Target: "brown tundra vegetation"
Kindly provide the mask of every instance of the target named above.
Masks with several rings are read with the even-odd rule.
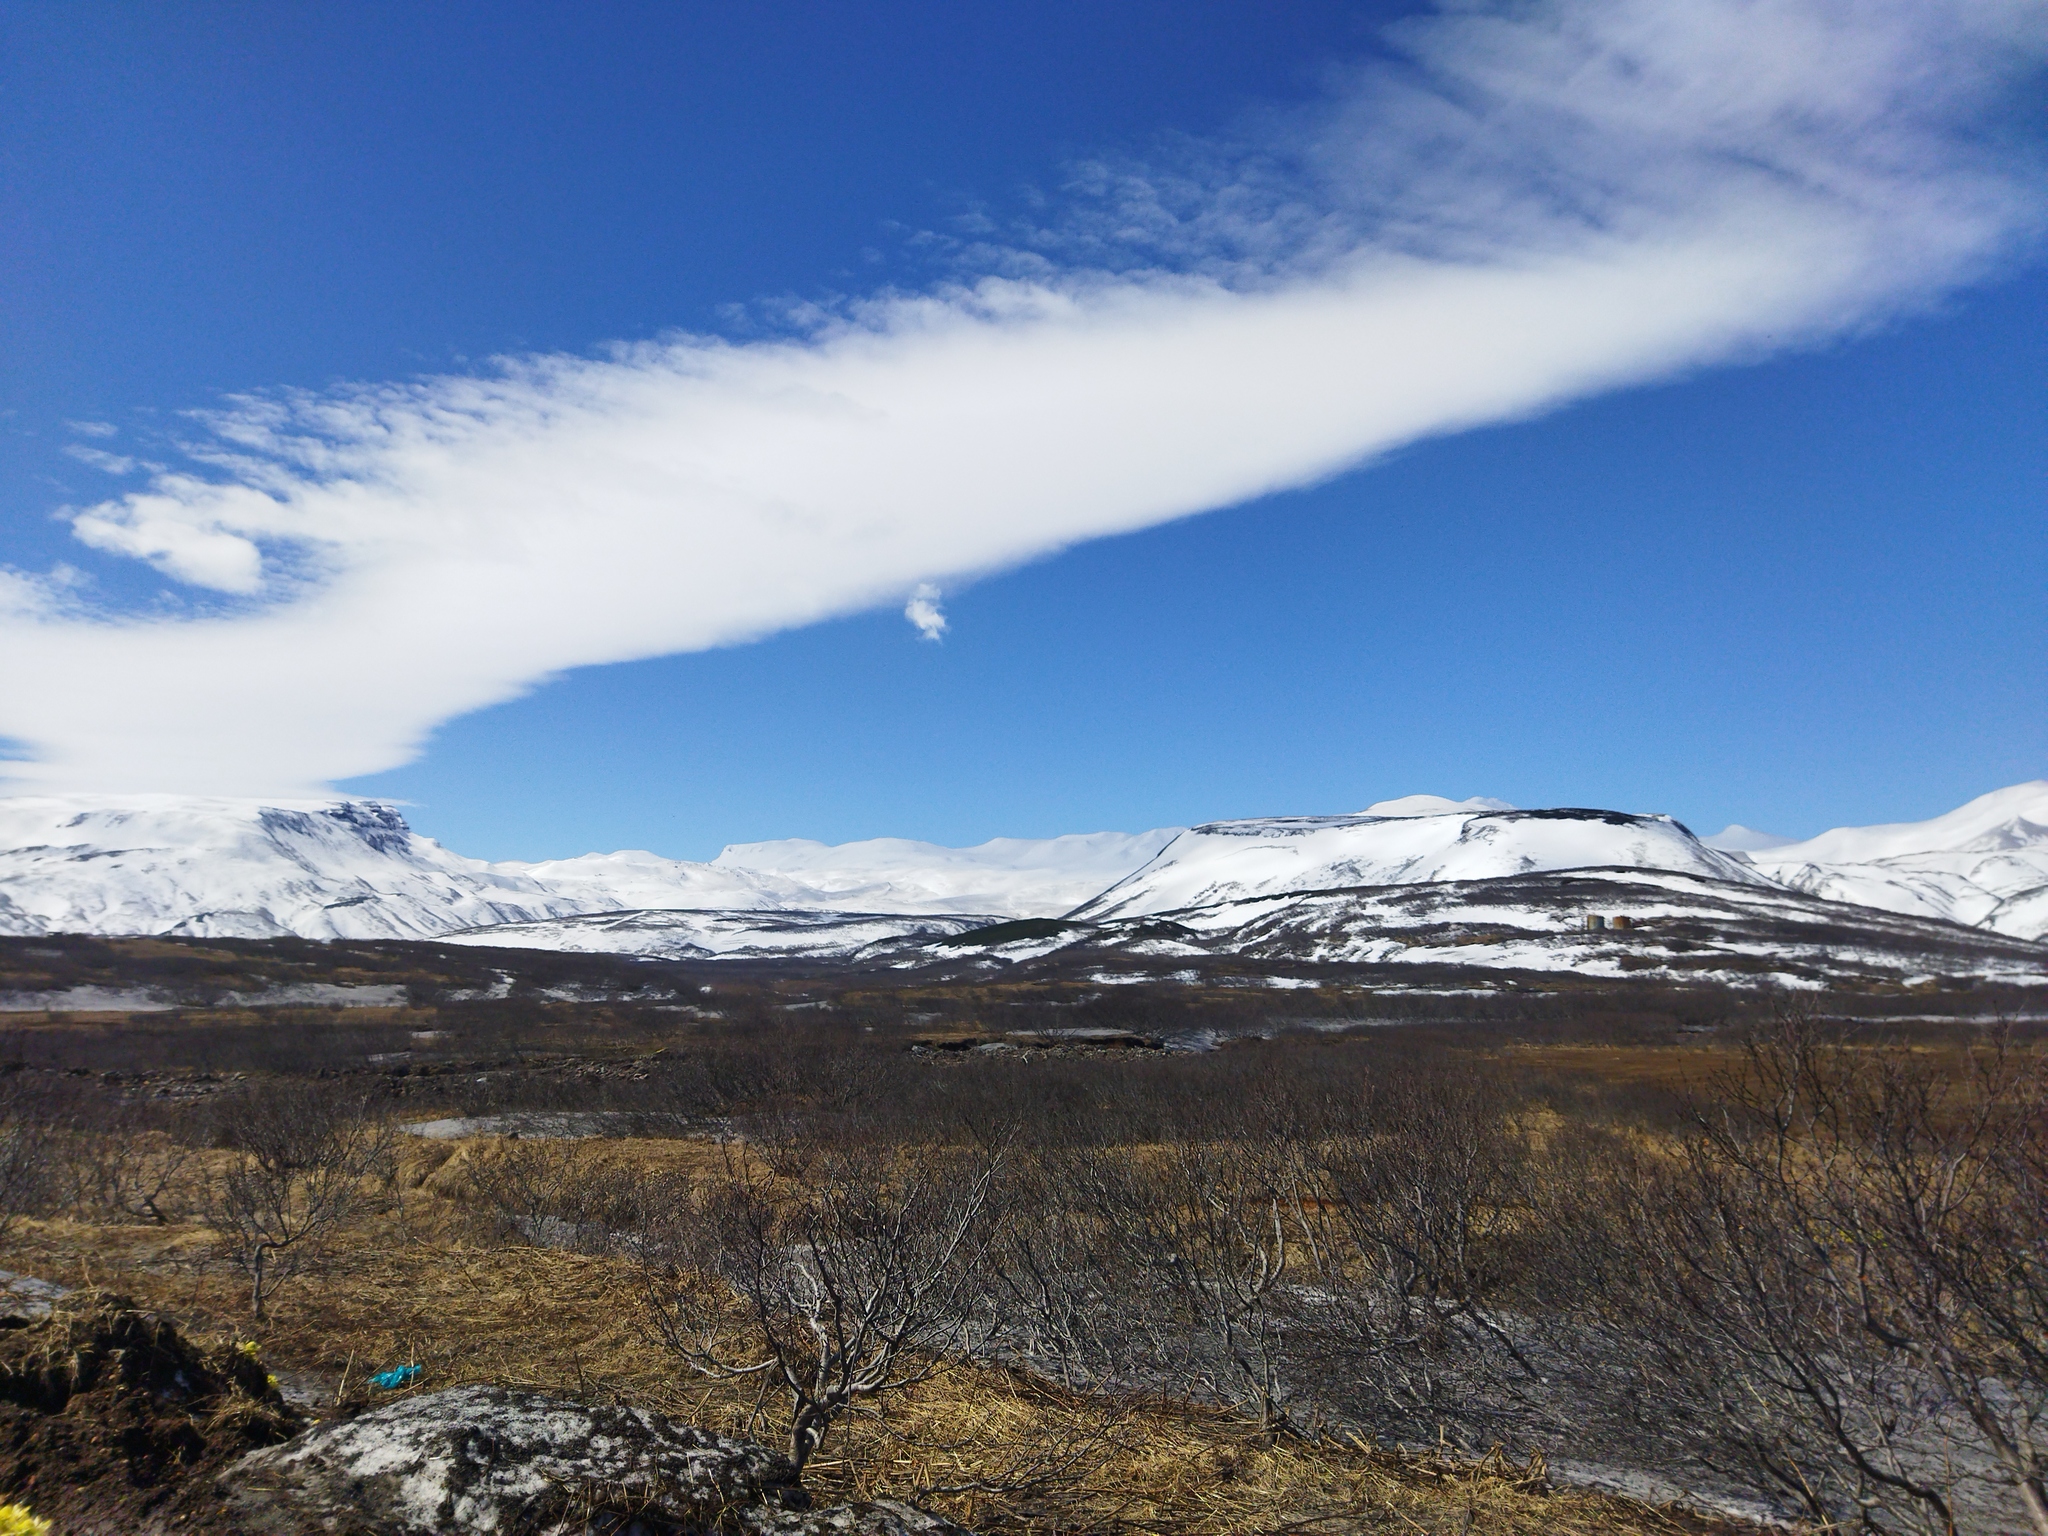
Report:
[[[536,1000],[120,1016],[31,1016],[0,1047],[0,1264],[18,1274],[125,1295],[198,1336],[248,1342],[304,1412],[332,1417],[400,1392],[478,1382],[644,1406],[783,1447],[821,1496],[908,1498],[988,1532],[1656,1532],[1748,1529],[2048,1533],[2048,1074],[2039,1029],[2008,1020],[1859,1022],[1848,1001],[1556,1006],[1543,1013],[1379,1019],[1356,997],[1250,1003],[1163,988],[1092,1009],[1085,995],[784,991],[749,983],[670,1009]],[[54,1482],[0,1453],[0,1493],[63,1517]],[[417,1366],[387,1390],[372,1375]]]

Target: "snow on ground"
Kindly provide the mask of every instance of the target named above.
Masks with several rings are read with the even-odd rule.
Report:
[[[942,938],[998,920],[988,916],[921,915],[743,911],[735,912],[639,911],[591,915],[543,922],[499,925],[450,935],[447,942],[492,947],[633,955],[653,959],[698,959],[793,958],[827,960],[851,960],[878,945]]]
[[[456,1140],[485,1136],[514,1136],[547,1139],[586,1139],[622,1133],[631,1127],[636,1117],[621,1111],[573,1111],[559,1112],[529,1111],[496,1115],[455,1117],[403,1123],[400,1131],[430,1140]]]
[[[144,989],[127,989],[89,986],[78,986],[55,991],[0,993],[0,1013],[31,1012],[116,1012],[125,1013],[167,1011],[179,1008],[179,1003],[166,1000]]]

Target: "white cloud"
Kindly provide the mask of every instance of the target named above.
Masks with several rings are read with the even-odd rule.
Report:
[[[930,583],[921,583],[914,590],[904,609],[904,617],[919,631],[922,638],[928,641],[940,641],[950,625],[940,605],[941,589]]]
[[[403,763],[441,720],[512,697],[563,669],[726,644],[898,600],[910,582],[964,580],[1071,545],[1318,480],[1414,439],[1541,411],[1579,396],[1864,327],[1979,275],[2037,229],[2043,205],[2031,146],[2000,140],[2004,97],[2032,84],[2048,49],[2048,9],[2000,0],[1592,0],[1452,11],[1406,30],[1409,65],[1362,72],[1328,104],[1238,146],[1196,146],[1160,166],[1098,165],[1064,218],[967,253],[1003,274],[853,306],[793,338],[741,344],[684,336],[584,357],[517,358],[492,374],[236,401],[214,416],[198,474],[158,474],[147,489],[75,515],[79,538],[221,595],[180,615],[87,615],[73,598],[0,591],[0,734],[33,746],[22,779],[72,787],[279,793]]]
[[[63,449],[69,456],[111,475],[122,476],[133,472],[138,462],[130,456],[114,454],[82,444],[69,444]]]
[[[75,420],[64,423],[68,430],[78,435],[104,439],[118,434],[118,429],[113,423],[93,420]]]

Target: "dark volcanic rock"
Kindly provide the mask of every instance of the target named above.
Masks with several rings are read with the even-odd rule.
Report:
[[[880,1504],[811,1512],[791,1462],[761,1447],[675,1423],[649,1410],[595,1406],[475,1385],[411,1398],[243,1458],[223,1478],[230,1506],[247,1529],[344,1536],[730,1536],[941,1536],[959,1529],[902,1505]]]
[[[252,1449],[283,1440],[300,1429],[303,1421],[279,1396],[260,1361],[243,1350],[188,1341],[169,1321],[118,1296],[92,1289],[69,1292],[55,1285],[8,1277],[0,1331],[0,1502],[24,1501],[68,1536],[129,1536],[168,1529],[213,1530],[188,1512],[211,1508],[212,1475]]]

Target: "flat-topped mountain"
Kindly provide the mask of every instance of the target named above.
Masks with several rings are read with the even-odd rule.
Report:
[[[1457,807],[1382,814],[1378,806],[1360,815],[1226,821],[1197,826],[1174,839],[1151,861],[1076,910],[1074,917],[1096,919],[1153,915],[1257,897],[1345,888],[1479,880],[1565,870],[1601,868],[1651,869],[1699,875],[1743,885],[1768,884],[1752,866],[1706,846],[1670,817],[1587,809],[1518,810]]]

